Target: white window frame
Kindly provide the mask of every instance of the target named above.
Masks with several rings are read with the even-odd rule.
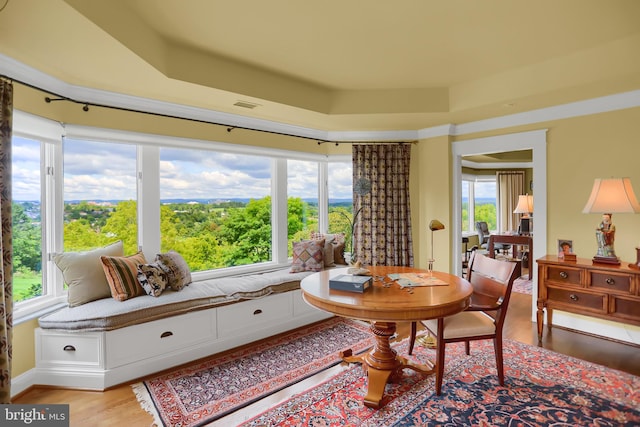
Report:
[[[272,159],[272,212],[276,213],[272,218],[272,261],[264,263],[218,269],[193,273],[194,280],[260,271],[289,265],[287,231],[287,159],[303,160],[318,162],[319,227],[326,230],[328,222],[328,162],[348,160],[345,155],[331,156],[261,147],[140,133],[75,125],[63,124],[14,109],[13,131],[14,135],[42,142],[42,192],[43,278],[43,295],[16,304],[14,315],[16,322],[39,316],[66,303],[67,293],[63,286],[63,276],[53,261],[53,256],[63,250],[64,196],[63,187],[63,138],[104,142],[133,144],[137,146],[137,161],[138,239],[139,246],[147,256],[154,257],[160,249],[160,224],[159,151],[161,147],[189,148],[268,157]]]

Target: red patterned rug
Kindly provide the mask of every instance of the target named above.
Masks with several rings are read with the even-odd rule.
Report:
[[[357,354],[370,347],[373,343],[368,324],[336,317],[242,350],[235,351],[223,357],[216,357],[134,385],[133,389],[142,407],[153,415],[156,425],[185,427],[203,425],[317,373],[340,362],[339,352],[351,348]]]
[[[364,390],[367,381],[359,365],[346,369],[328,380],[266,411],[242,425],[255,427],[270,426],[464,426],[636,426],[640,425],[640,377],[613,370],[536,347],[505,340],[504,352],[505,372],[505,387],[498,386],[492,341],[482,341],[471,343],[471,356],[464,355],[464,347],[462,343],[448,344],[443,393],[440,397],[434,394],[434,376],[426,377],[406,369],[401,383],[387,385],[381,409],[376,410],[363,406]],[[435,359],[434,351],[417,345],[415,359]],[[397,347],[400,354],[406,354],[406,341]]]

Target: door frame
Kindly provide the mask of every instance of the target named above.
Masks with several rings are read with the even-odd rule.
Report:
[[[453,197],[452,204],[452,250],[453,270],[456,275],[462,275],[462,217],[461,213],[462,205],[461,195],[462,175],[462,156],[477,155],[509,151],[532,150],[533,178],[534,189],[533,194],[535,210],[534,217],[533,251],[532,255],[534,260],[544,256],[547,251],[547,144],[546,136],[547,129],[537,130],[490,137],[479,138],[453,142],[452,147],[452,193]],[[532,319],[535,319],[537,295],[537,286],[532,286]],[[537,268],[533,267],[532,284],[537,283]]]

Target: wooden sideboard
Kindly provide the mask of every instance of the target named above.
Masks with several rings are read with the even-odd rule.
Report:
[[[547,313],[547,327],[551,329],[553,309],[624,323],[640,325],[640,269],[631,268],[624,262],[618,266],[593,263],[591,259],[577,258],[577,262],[569,262],[555,256],[548,255],[537,260],[538,268],[537,330],[539,343],[542,339],[543,331],[544,309]]]

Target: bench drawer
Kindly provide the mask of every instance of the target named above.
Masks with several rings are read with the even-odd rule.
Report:
[[[107,332],[107,369],[148,358],[159,356],[178,349],[200,342],[215,339],[215,310],[204,310],[158,320]]]
[[[219,307],[217,313],[218,337],[221,338],[231,337],[235,335],[241,335],[251,330],[258,330],[274,324],[274,321],[293,317],[292,296],[292,292],[286,292],[284,293],[271,295],[260,299],[244,301],[240,303]]]
[[[36,350],[37,356],[37,366],[59,366],[61,365],[81,367],[89,367],[94,368],[103,366],[103,340],[102,333],[85,333],[76,335],[59,333],[48,331],[44,331],[37,329],[37,346]]]

